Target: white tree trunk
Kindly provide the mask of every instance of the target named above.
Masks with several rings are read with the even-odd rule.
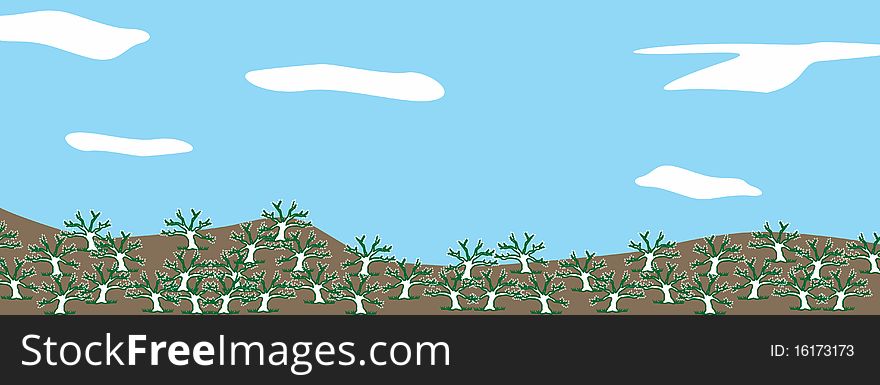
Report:
[[[474,266],[473,262],[467,261],[463,263],[465,268],[464,273],[462,277],[463,280],[467,280],[472,278],[471,270],[472,270]]]
[[[775,243],[773,247],[773,248],[775,252],[776,259],[775,257],[775,262],[786,262],[786,258],[784,257],[783,250],[784,245],[783,244]]]
[[[359,273],[360,276],[369,276],[369,267],[371,260],[369,257],[365,257],[360,259],[361,263],[361,267]]]
[[[184,272],[179,274],[180,279],[181,277],[181,282],[177,290],[178,291],[187,291],[188,289],[187,285],[190,278],[190,274],[188,272]]]
[[[543,314],[552,314],[552,311],[550,310],[549,303],[549,297],[545,295],[543,295],[537,299],[541,302],[541,309],[540,313]]]
[[[809,293],[805,291],[800,291],[797,295],[800,301],[800,305],[799,310],[811,310],[811,308],[808,301]]]
[[[641,271],[644,272],[649,272],[653,271],[653,264],[656,257],[653,253],[646,253],[645,255],[646,259],[645,266],[643,267]]]
[[[116,271],[119,272],[125,272],[129,271],[126,265],[125,266],[125,261],[126,255],[122,253],[117,253],[114,257],[116,264]]]
[[[258,312],[269,312],[269,303],[271,299],[271,294],[267,293],[265,293],[260,295],[261,301],[259,308],[258,307]]]
[[[710,259],[711,263],[708,275],[718,276],[718,267],[720,263],[720,259],[719,257],[715,257]]]
[[[301,272],[305,271],[304,265],[305,259],[306,261],[305,254],[303,253],[299,253],[297,254],[296,255],[296,262],[294,267],[292,271],[295,272]]]
[[[325,301],[322,294],[323,285],[318,284],[311,287],[314,297],[314,303],[317,304],[323,304],[326,302]]]
[[[451,305],[450,308],[452,310],[462,310],[462,308],[460,305],[459,299],[460,293],[456,291],[451,291],[448,295],[451,301]]]
[[[823,262],[821,261],[816,261],[811,263],[812,267],[813,265],[813,270],[811,276],[811,280],[817,280],[821,278],[821,269],[823,266]]]
[[[49,261],[52,267],[52,271],[51,275],[54,276],[58,276],[62,275],[62,272],[60,268],[60,258],[55,257],[51,257]]]
[[[750,287],[751,287],[750,292],[747,298],[750,299],[760,299],[759,294],[758,292],[761,285],[761,282],[757,280],[754,280],[749,283]]]
[[[23,298],[21,294],[20,289],[21,282],[16,280],[11,280],[8,282],[3,284],[5,284],[9,286],[11,290],[11,296],[10,298],[14,300],[21,299]]]
[[[875,254],[870,254],[867,259],[868,259],[870,266],[870,267],[869,273],[876,274],[880,274],[880,266],[878,266],[878,259],[880,259],[880,256],[879,256]]]
[[[367,314],[367,313],[364,306],[364,300],[365,298],[361,296],[354,296],[356,297],[352,300],[356,303],[356,310],[355,314]]]
[[[276,224],[274,227],[276,227],[279,229],[278,234],[275,239],[275,241],[285,241],[286,239],[286,233],[287,229],[291,226],[286,222],[281,222]]]
[[[218,314],[230,314],[230,305],[232,300],[231,296],[227,295],[220,296],[221,300],[221,305],[218,311]]]
[[[398,299],[405,300],[411,299],[410,294],[410,289],[412,286],[412,284],[410,280],[405,280],[400,283],[401,285],[401,293],[398,298]]]
[[[528,260],[529,260],[529,256],[528,255],[520,254],[518,258],[519,262],[521,266],[521,273],[524,273],[529,274],[533,272],[530,268]]]
[[[594,291],[589,280],[591,276],[591,274],[584,272],[585,273],[581,273],[579,277],[581,281],[582,286],[580,290],[580,291],[585,292],[590,292]]]
[[[192,311],[190,312],[193,314],[202,314],[202,310],[200,306],[199,300],[201,299],[200,297],[195,295],[192,295],[186,299],[191,302]]]
[[[96,234],[92,232],[87,232],[85,236],[85,237],[87,241],[87,251],[96,251],[98,250],[96,246],[95,240]]]
[[[496,311],[495,302],[498,296],[496,292],[495,291],[491,291],[491,292],[486,293],[487,299],[487,303],[483,310],[490,311]]]
[[[667,284],[664,284],[660,289],[662,292],[664,296],[663,301],[664,304],[671,304],[675,303],[673,299],[671,294],[672,290],[672,286]]]
[[[246,245],[247,253],[246,257],[244,261],[246,263],[254,263],[255,261],[255,255],[257,248],[256,244]]]
[[[618,302],[620,298],[618,294],[614,293],[613,293],[609,295],[610,303],[609,307],[605,311],[609,313],[618,312]]]
[[[65,310],[68,299],[63,295],[56,297],[58,304],[58,305],[54,313],[55,314],[57,315],[62,314],[66,314],[66,310]]]
[[[107,293],[109,292],[109,288],[108,285],[104,284],[98,286],[99,290],[99,294],[97,299],[96,302],[98,304],[106,304],[107,302]]]
[[[714,298],[710,296],[704,296],[702,299],[703,304],[704,302],[705,310],[704,314],[712,314],[712,315],[716,314],[715,310],[714,309],[713,302]]]
[[[195,239],[196,233],[192,231],[187,231],[185,235],[188,241],[188,244],[187,249],[192,250],[198,250],[198,247]]]
[[[157,293],[153,293],[150,297],[152,304],[152,309],[151,311],[155,313],[164,313],[164,309],[162,308],[160,300],[161,296],[161,295]]]
[[[837,292],[833,294],[836,298],[836,302],[834,307],[833,310],[837,311],[841,311],[845,310],[844,304],[844,300],[845,300],[847,296],[844,292]]]

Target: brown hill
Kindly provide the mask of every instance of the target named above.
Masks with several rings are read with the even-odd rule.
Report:
[[[496,312],[468,311],[445,311],[440,309],[449,305],[449,299],[423,296],[418,300],[404,301],[388,299],[398,293],[400,289],[376,294],[385,304],[377,313],[382,315],[423,314],[474,316],[489,314],[527,314],[540,308],[536,301],[520,301],[505,297],[498,300],[498,305],[506,309]],[[0,221],[6,222],[10,230],[18,231],[22,247],[14,250],[0,249],[0,258],[5,258],[11,266],[13,258],[22,258],[28,254],[27,245],[36,244],[42,234],[51,237],[60,231],[0,209]],[[131,254],[141,256],[147,262],[139,269],[146,272],[165,271],[163,261],[172,257],[177,248],[186,246],[186,240],[181,237],[156,236],[136,237],[144,246]],[[789,309],[797,304],[797,298],[790,297],[780,298],[772,296],[768,299],[755,301],[738,300],[737,296],[746,296],[747,290],[721,295],[734,300],[733,308],[715,307],[729,314],[804,314]],[[703,308],[699,302],[670,305],[655,304],[663,297],[659,291],[648,291],[647,298],[621,300],[620,307],[628,310],[627,314],[693,314]],[[306,304],[313,297],[307,290],[297,291],[297,298],[274,300],[271,304],[281,314],[343,314],[354,307],[349,301],[326,305]],[[138,314],[149,315],[141,310],[150,307],[147,299],[125,299],[122,291],[112,291],[108,297],[118,303],[101,305],[73,302],[67,308],[79,314]],[[577,292],[570,289],[579,287],[578,279],[566,278],[567,289],[559,294],[569,301],[569,307],[550,306],[564,314],[581,314],[598,315],[597,309],[607,308],[607,303],[592,307],[589,300],[597,294]],[[352,257],[344,251],[345,244],[316,228],[303,229],[303,237],[313,230],[318,240],[325,240],[331,256],[321,261],[330,265],[330,270],[341,270],[341,262]],[[201,253],[205,260],[218,260],[221,251],[233,248],[237,243],[229,239],[232,231],[240,231],[239,225],[206,230],[218,240]],[[42,314],[53,306],[38,310],[36,302],[46,293],[24,292],[34,300],[26,301],[0,300],[0,314]],[[880,306],[876,297],[848,298],[846,305],[853,308],[848,314],[880,314]],[[693,252],[694,245],[703,240],[692,240],[679,243],[676,249],[681,252],[681,258],[671,260],[691,277],[692,273],[688,265],[700,256]],[[770,249],[751,249],[746,246],[752,238],[750,234],[730,234],[731,242],[742,245],[745,258],[773,258],[774,252]],[[611,270],[616,271],[618,280],[622,271],[629,271],[635,266],[625,266],[624,259],[634,253],[626,253],[596,257],[606,261],[608,266],[596,274]],[[275,250],[262,250],[257,252],[257,259],[266,261],[253,271],[267,270],[270,277],[279,268],[273,261],[283,252]],[[89,270],[97,261],[84,252],[76,252],[71,258],[81,263],[77,275]],[[718,281],[732,283],[744,280],[732,274],[735,266],[746,267],[743,263],[722,265],[722,271],[732,273]],[[860,274],[860,278],[869,279],[869,288],[880,289],[880,274]],[[849,266],[843,266],[844,278],[849,269],[865,270],[868,263],[861,261],[851,262]],[[822,246],[826,238],[809,235],[804,235],[793,243],[804,248],[808,239],[819,238]],[[233,305],[242,315],[253,314],[246,309],[257,309],[258,302],[243,306]],[[550,261],[549,266],[536,269],[553,272],[559,269],[559,261]],[[190,308],[184,301],[178,307],[171,306],[177,314]],[[514,270],[515,265],[503,265],[490,268],[495,271],[502,269]],[[847,240],[833,239],[835,248],[843,248]],[[390,278],[381,275],[371,279],[383,283],[390,282]],[[371,270],[384,273],[385,264],[376,264]],[[0,296],[9,296],[9,288],[0,285]],[[85,248],[84,239],[71,239],[80,248]],[[38,275],[31,280],[51,282],[48,277]],[[463,306],[480,309],[485,301]],[[773,288],[765,287],[760,293],[768,297]],[[786,271],[795,263],[777,264]],[[808,314],[838,314],[830,311],[815,311]],[[436,276],[443,267],[430,266]],[[521,274],[511,274],[523,282],[526,276]],[[421,293],[424,288],[416,286],[414,293]],[[253,221],[254,228],[264,221]],[[639,273],[629,273],[636,279]],[[345,272],[357,271],[349,267]],[[206,310],[217,310],[209,305]],[[289,279],[289,273],[285,273],[284,279]],[[112,229],[116,235],[120,229]]]

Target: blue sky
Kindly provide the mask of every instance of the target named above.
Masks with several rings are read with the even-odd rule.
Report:
[[[785,219],[803,232],[849,237],[878,229],[870,208],[875,196],[876,91],[880,83],[878,58],[814,64],[795,84],[771,94],[712,91],[663,91],[667,82],[731,55],[646,56],[631,54],[634,49],[663,45],[701,43],[808,43],[817,41],[880,42],[875,18],[880,4],[857,7],[791,5],[752,1],[723,6],[694,2],[627,4],[556,2],[527,5],[493,2],[427,5],[410,2],[257,2],[242,3],[137,1],[119,2],[4,1],[0,15],[54,8],[113,25],[149,31],[152,40],[111,61],[93,61],[45,46],[0,42],[0,136],[4,178],[0,207],[57,227],[76,210],[98,209],[114,220],[114,229],[154,235],[177,208],[201,208],[221,226],[256,218],[274,200],[295,198],[320,228],[346,243],[362,233],[379,234],[402,256],[444,263],[446,249],[467,236],[495,244],[512,232],[531,231],[547,242],[546,258],[565,258],[571,249],[622,253],[642,229],[665,230],[669,239],[686,240],[707,234],[757,230],[765,220]],[[275,93],[252,86],[243,77],[250,70],[312,63],[328,63],[385,71],[418,71],[439,80],[447,94],[436,102],[416,103],[334,92]],[[664,163],[711,175],[743,178],[763,191],[763,196],[700,201],[634,185],[633,179]],[[175,137],[196,147],[190,154],[152,158],[80,152],[67,146],[63,137],[74,130],[141,138]]]

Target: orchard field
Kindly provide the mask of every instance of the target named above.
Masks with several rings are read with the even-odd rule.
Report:
[[[676,242],[654,230],[634,235],[625,254],[598,256],[587,250],[572,251],[570,257],[543,255],[544,244],[536,234],[501,234],[497,240],[454,239],[446,252],[449,265],[429,266],[416,259],[395,256],[391,242],[363,234],[343,243],[311,225],[307,212],[279,200],[257,215],[261,219],[234,226],[215,228],[207,215],[197,210],[180,210],[164,219],[165,228],[160,235],[137,237],[113,226],[111,219],[96,211],[76,212],[54,229],[0,209],[0,315],[140,314],[145,315],[177,314],[212,315],[240,314],[439,315],[477,316],[486,314],[529,315],[688,314],[692,315],[757,314],[880,314],[880,306],[871,291],[880,285],[878,234],[856,235],[850,240],[800,234],[784,222],[759,224],[753,233],[709,235],[702,239]]]

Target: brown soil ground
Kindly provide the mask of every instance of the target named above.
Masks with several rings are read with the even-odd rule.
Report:
[[[498,300],[498,305],[506,309],[495,312],[471,311],[445,311],[440,309],[450,305],[445,297],[428,297],[407,301],[390,300],[398,291],[376,294],[384,303],[384,307],[378,310],[379,315],[420,315],[424,314],[474,316],[490,314],[528,315],[540,308],[537,302],[524,302],[505,297]],[[11,264],[13,256],[21,258],[27,255],[27,245],[36,243],[41,235],[52,236],[60,230],[27,219],[0,209],[0,221],[5,221],[11,230],[17,230],[23,247],[15,250],[0,249],[0,256]],[[716,309],[732,315],[780,314],[805,314],[789,309],[797,304],[797,299],[792,297],[780,298],[772,296],[767,300],[749,301],[736,299],[747,294],[745,289],[739,292],[722,294],[735,302],[730,310],[716,305]],[[150,306],[147,299],[132,300],[124,298],[122,291],[113,291],[109,297],[119,303],[107,305],[96,305],[73,301],[67,308],[79,315],[149,315],[141,310]],[[147,259],[141,271],[164,271],[162,264],[180,246],[185,246],[185,239],[180,237],[147,236],[138,238],[143,242],[143,248],[133,253]],[[271,301],[271,307],[279,310],[276,314],[316,315],[321,314],[341,314],[354,309],[351,302],[343,302],[327,305],[305,304],[312,299],[309,291],[298,291],[295,299]],[[648,291],[646,299],[622,300],[619,306],[629,311],[621,314],[651,314],[655,315],[692,314],[703,309],[700,302],[671,305],[656,304],[652,302],[662,299],[658,291]],[[568,289],[559,294],[570,302],[569,308],[550,306],[566,315],[604,315],[596,311],[605,307],[607,303],[591,307],[589,300],[597,294],[576,292]],[[0,300],[0,315],[25,315],[42,314],[53,306],[38,310],[36,301],[45,294],[25,291],[25,295],[33,295],[33,301]],[[340,268],[340,263],[352,256],[344,252],[344,244],[316,228],[310,228],[303,232],[314,231],[320,240],[326,240],[332,256],[321,261],[329,264],[331,270]],[[207,230],[218,240],[202,253],[204,259],[217,259],[221,250],[232,248],[235,244],[228,236],[239,226],[232,226]],[[855,297],[847,299],[847,306],[855,308],[846,314],[880,314],[880,300],[877,296],[862,298]],[[732,242],[743,246],[743,253],[747,259],[754,257],[760,260],[774,256],[772,249],[753,250],[747,247],[751,234],[730,234]],[[679,242],[677,249],[683,256],[672,261],[691,275],[688,265],[699,256],[692,251],[696,240]],[[596,257],[606,260],[608,266],[596,274],[613,269],[618,273],[631,270],[634,266],[625,266],[624,259],[633,253]],[[281,251],[263,250],[257,253],[257,258],[268,261],[254,270],[267,269],[269,277],[276,268],[274,261]],[[98,261],[79,251],[72,257],[81,263],[79,275]],[[724,264],[720,270],[731,274],[718,280],[734,282],[743,279],[733,276],[734,264]],[[868,267],[866,261],[855,261],[844,267],[844,273],[851,269],[864,270]],[[880,288],[880,275],[860,274],[868,279],[870,288]],[[243,315],[252,314],[245,309],[257,309],[257,302],[240,307],[237,303],[232,306]],[[180,306],[168,305],[177,315],[190,308],[185,301]],[[558,261],[552,261],[547,268],[539,267],[535,270],[553,271],[558,269]],[[805,241],[818,236],[804,235],[794,243],[805,248]],[[567,287],[579,287],[578,279],[566,279]],[[383,264],[373,264],[371,271],[384,273]],[[844,247],[847,240],[833,239],[835,247]],[[389,282],[389,278],[381,275],[371,279],[381,282]],[[0,296],[9,296],[9,289],[4,286],[0,288]],[[773,289],[765,286],[760,293],[767,297]],[[491,268],[514,270],[517,266],[505,265]],[[841,314],[838,312],[814,311],[807,314]],[[480,309],[482,302],[464,306]],[[50,279],[39,275],[31,279],[37,281]],[[84,240],[75,239],[79,247],[84,248]],[[418,295],[424,288],[416,287],[412,291]],[[781,265],[785,271],[794,264]],[[525,280],[524,275],[515,275],[518,279]],[[826,238],[818,237],[822,246]],[[436,273],[441,266],[432,266]],[[369,311],[377,309],[368,305]],[[357,271],[351,267],[347,272]]]

